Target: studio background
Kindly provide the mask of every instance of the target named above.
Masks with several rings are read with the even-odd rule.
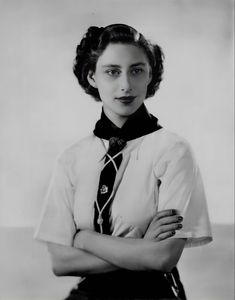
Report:
[[[229,0],[88,0],[0,0],[0,201],[0,234],[3,254],[0,258],[0,300],[38,299],[45,300],[61,299],[75,282],[76,278],[56,278],[51,274],[49,259],[46,248],[32,239],[33,230],[38,220],[55,162],[56,157],[68,146],[90,133],[101,112],[101,105],[93,100],[81,90],[72,72],[76,46],[89,26],[105,26],[112,23],[126,23],[136,28],[152,41],[158,43],[162,47],[165,54],[165,67],[164,78],[159,90],[154,97],[146,101],[146,105],[153,114],[159,118],[160,124],[186,138],[191,144],[202,172],[206,190],[210,217],[213,224],[214,242],[210,245],[184,251],[181,264],[183,281],[190,300],[233,300],[233,280],[234,276],[233,263],[233,227],[234,217],[233,194],[233,22],[234,1]]]

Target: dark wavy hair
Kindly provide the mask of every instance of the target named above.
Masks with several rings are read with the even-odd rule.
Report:
[[[97,60],[110,43],[121,43],[134,45],[144,50],[146,54],[150,64],[152,72],[152,79],[147,88],[146,98],[153,96],[158,89],[162,79],[163,69],[163,62],[164,56],[161,48],[157,45],[151,44],[142,34],[137,32],[134,28],[124,24],[113,24],[106,27],[97,27],[95,26],[89,27],[86,33],[79,44],[76,49],[76,57],[74,62],[73,71],[78,80],[79,83],[86,93],[94,97],[96,101],[101,101],[101,99],[98,90],[90,85],[87,79],[88,72],[91,71],[95,72]]]

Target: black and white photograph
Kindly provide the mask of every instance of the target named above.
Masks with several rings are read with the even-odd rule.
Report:
[[[0,242],[0,300],[234,300],[234,23],[234,0],[4,0],[0,0]]]

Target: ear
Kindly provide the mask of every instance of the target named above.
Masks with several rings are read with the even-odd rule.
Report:
[[[87,79],[89,83],[92,87],[97,88],[96,81],[95,80],[95,76],[93,71],[89,71],[87,77]]]
[[[150,67],[149,74],[149,75],[148,83],[149,85],[152,80],[152,69]]]

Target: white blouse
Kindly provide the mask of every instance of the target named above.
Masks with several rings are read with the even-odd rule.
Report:
[[[166,209],[177,209],[183,217],[183,228],[177,231],[173,238],[187,238],[186,246],[195,246],[210,242],[212,238],[207,206],[204,189],[200,173],[189,145],[184,139],[164,129],[160,129],[148,135],[129,141],[123,151],[123,160],[116,176],[114,187],[114,197],[111,208],[113,236],[142,238],[150,222],[157,212]],[[38,227],[35,233],[35,238],[64,245],[72,246],[75,233],[80,229],[94,229],[93,223],[94,215],[94,204],[97,194],[100,174],[104,162],[103,158],[106,152],[106,142],[94,135],[90,135],[67,149],[58,159],[57,164],[49,189]]]

